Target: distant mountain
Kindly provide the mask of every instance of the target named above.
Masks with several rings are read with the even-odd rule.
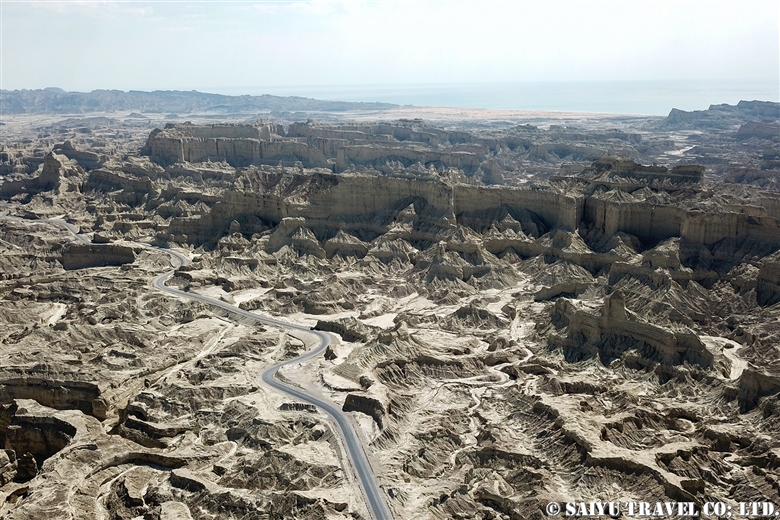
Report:
[[[685,111],[677,109],[672,109],[668,116],[659,125],[665,128],[725,128],[731,126],[743,124],[749,121],[768,121],[780,119],[780,103],[767,101],[746,101],[742,100],[736,105],[723,104],[710,106],[707,110],[693,111]]]
[[[195,91],[142,91],[96,90],[88,93],[78,92],[67,92],[58,88],[49,87],[41,90],[0,90],[0,114],[80,114],[97,112],[132,111],[151,113],[189,113],[198,112],[253,113],[260,111],[285,112],[310,111],[325,111],[336,112],[352,110],[381,110],[399,106],[394,104],[380,103],[325,101],[299,97],[283,97],[270,95],[252,96],[248,95],[236,96],[203,93]]]

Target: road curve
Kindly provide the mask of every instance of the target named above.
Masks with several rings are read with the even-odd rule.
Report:
[[[336,422],[341,432],[349,455],[364,493],[370,511],[375,520],[393,520],[382,493],[377,484],[362,446],[352,425],[342,411],[331,403],[305,393],[302,389],[287,385],[275,379],[276,372],[283,366],[299,363],[317,356],[323,352],[331,342],[330,336],[324,332],[258,315],[244,310],[217,299],[195,293],[183,291],[165,286],[165,282],[173,276],[174,269],[155,278],[154,285],[157,289],[177,296],[195,300],[220,308],[243,318],[247,318],[264,324],[311,334],[318,338],[319,344],[316,348],[298,357],[273,365],[262,372],[261,378],[264,383],[275,389],[320,408]],[[180,265],[186,265],[187,258],[172,250],[154,247],[154,249],[165,252],[178,261]]]
[[[383,494],[377,484],[366,455],[355,431],[345,414],[333,404],[306,393],[301,389],[281,382],[274,378],[281,367],[305,361],[321,354],[331,342],[330,336],[322,331],[312,330],[306,327],[258,315],[244,310],[220,300],[199,294],[168,287],[164,284],[174,275],[175,268],[155,278],[153,282],[155,288],[173,295],[202,302],[222,309],[232,314],[264,324],[314,335],[318,338],[319,344],[316,348],[298,357],[273,365],[262,372],[261,379],[267,385],[286,394],[318,407],[330,416],[337,424],[366,500],[370,512],[375,520],[393,520]],[[81,243],[91,243],[89,239],[80,234],[76,227],[62,220],[56,219],[47,219],[47,221],[65,228]],[[187,257],[173,250],[145,245],[143,246],[166,253],[181,266],[188,263]]]
[[[47,221],[59,225],[63,227],[67,230],[80,242],[86,244],[90,244],[91,240],[84,236],[85,235],[80,234],[80,230],[73,225],[62,220],[58,219],[49,219],[45,221]]]

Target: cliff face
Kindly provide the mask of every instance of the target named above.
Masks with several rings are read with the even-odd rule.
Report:
[[[106,158],[94,153],[75,149],[69,140],[63,143],[55,146],[53,151],[76,161],[86,170],[90,170],[98,168],[104,164]]]
[[[607,235],[612,235],[618,232],[625,232],[649,241],[659,241],[675,237],[682,237],[686,246],[692,247],[703,246],[711,246],[725,240],[731,240],[737,248],[746,245],[758,252],[768,254],[780,246],[780,229],[776,218],[766,216],[756,217],[745,213],[743,207],[738,211],[723,211],[687,210],[675,205],[657,205],[647,202],[621,202],[606,200],[596,197],[586,197],[581,221],[588,223],[592,223]]]
[[[453,210],[457,216],[467,216],[487,212],[493,209],[502,208],[518,211],[528,211],[539,217],[549,228],[558,227],[570,230],[576,230],[582,217],[584,202],[584,197],[574,194],[570,195],[542,189],[522,189],[477,187],[467,186],[456,186],[453,190],[454,197],[453,204]]]
[[[605,234],[610,235],[620,232],[632,234],[644,240],[658,241],[673,237],[680,236],[681,228],[684,212],[681,208],[669,205],[654,205],[650,203],[637,201],[632,203],[613,201],[591,196],[585,199],[582,220],[593,224]]]
[[[92,415],[104,420],[106,411],[102,393],[104,389],[101,385],[91,382],[78,380],[77,374],[63,374],[42,370],[32,373],[11,369],[0,372],[0,401],[5,403],[18,399],[32,399],[48,407],[59,409],[77,409],[88,415]]]
[[[301,162],[307,167],[329,167],[328,162],[320,150],[309,146],[305,142],[283,139],[283,129],[271,123],[254,125],[212,125],[207,127],[191,125],[170,125],[163,130],[153,132],[149,137],[143,151],[155,162],[166,166],[178,162],[186,162],[223,161],[235,167],[241,167],[253,164],[275,164],[279,162],[292,164],[297,161]]]
[[[62,265],[67,270],[80,269],[89,267],[108,266],[116,266],[135,262],[135,254],[132,247],[110,244],[73,244],[64,249],[62,255]]]
[[[719,264],[733,265],[742,258],[766,256],[780,249],[780,221],[771,217],[755,217],[737,212],[714,213],[695,211],[687,214],[682,226],[680,247],[681,259],[685,265],[695,268],[710,268]]]
[[[773,215],[777,209],[772,198],[757,199],[752,205],[715,203],[697,195],[698,182],[663,180],[669,191],[648,187],[658,180],[631,176],[637,165],[629,161],[609,168],[609,175],[618,174],[631,188],[573,190],[556,183],[541,183],[522,188],[477,186],[449,182],[437,177],[428,178],[312,172],[250,168],[225,179],[233,188],[219,191],[219,195],[180,194],[179,205],[196,200],[210,208],[197,214],[176,217],[174,205],[165,213],[173,216],[168,225],[157,229],[160,239],[202,245],[227,233],[238,231],[249,236],[288,222],[267,242],[273,251],[293,243],[318,256],[333,256],[337,250],[363,258],[369,250],[384,255],[382,247],[369,245],[371,241],[384,234],[426,246],[441,240],[440,234],[459,225],[477,232],[473,254],[481,248],[497,256],[511,251],[525,258],[545,253],[573,262],[595,273],[618,262],[626,262],[625,245],[602,242],[608,237],[624,236],[650,247],[673,239],[674,256],[686,269],[673,268],[674,280],[714,280],[723,275],[745,255],[764,257],[780,248],[780,225]],[[103,178],[99,170],[92,173],[96,181]],[[137,187],[135,193],[144,194],[148,187]],[[623,270],[637,271],[629,262]],[[688,167],[697,176],[700,169]],[[671,253],[663,251],[664,259]]]
[[[169,236],[185,235],[195,242],[202,242],[227,229],[230,222],[252,216],[271,225],[277,225],[284,219],[301,218],[310,226],[331,229],[361,229],[378,232],[393,218],[394,214],[415,201],[419,201],[431,211],[441,215],[452,215],[452,188],[445,183],[390,177],[362,177],[327,174],[298,175],[291,174],[284,176],[263,176],[248,182],[246,189],[226,192],[220,201],[215,204],[209,213],[201,217],[172,219],[168,231]]]
[[[283,178],[264,177],[260,185],[252,183],[244,190],[228,191],[206,216],[192,218],[174,218],[169,225],[169,235],[185,235],[198,241],[227,229],[230,222],[246,215],[252,215],[274,226],[286,218],[304,218],[308,225],[336,229],[361,229],[384,233],[397,214],[411,204],[423,207],[432,224],[442,218],[451,225],[457,220],[476,226],[478,221],[488,224],[498,213],[529,214],[543,225],[543,230],[561,228],[571,231],[576,230],[581,217],[584,200],[582,196],[568,195],[549,190],[533,190],[517,188],[494,188],[451,185],[441,181],[379,176],[351,176],[319,173],[306,175],[289,174]],[[305,199],[296,191],[285,193],[283,186],[286,182],[306,191]]]
[[[237,221],[243,234],[257,233],[279,224],[284,219],[301,219],[324,243],[342,229],[369,239],[389,231],[400,212],[411,205],[415,206],[415,219],[425,219],[428,227],[442,228],[458,223],[485,234],[484,246],[495,255],[512,248],[524,256],[533,256],[550,248],[532,241],[553,229],[569,231],[592,228],[607,236],[625,233],[651,244],[679,237],[680,258],[685,265],[711,264],[739,254],[767,255],[780,248],[780,226],[776,218],[733,211],[688,210],[675,204],[636,200],[624,201],[545,189],[475,187],[438,181],[394,177],[327,174],[288,174],[284,176],[264,176],[259,180],[245,182],[240,189],[225,191],[208,212],[201,216],[173,217],[163,235],[170,240],[200,244],[227,232],[231,222]],[[558,251],[562,256],[584,262],[588,269],[599,269],[611,263],[610,256],[588,250],[589,261],[569,247],[570,252]],[[417,233],[405,236],[409,239],[431,239]]]
[[[70,165],[68,158],[62,155],[51,152],[45,156],[40,174],[32,178],[21,180],[9,180],[0,185],[0,197],[8,198],[22,193],[32,195],[46,191],[59,190],[63,177],[70,175],[75,175],[79,173],[78,168]]]
[[[297,137],[348,140],[362,140],[380,142],[396,141],[401,142],[414,142],[434,146],[479,143],[485,143],[486,139],[480,139],[467,132],[446,130],[432,127],[421,128],[416,125],[423,122],[419,120],[414,121],[402,120],[395,124],[385,123],[347,124],[336,128],[309,122],[305,123],[293,123],[288,127],[287,137]]]
[[[426,204],[443,213],[452,214],[452,187],[443,182],[389,177],[371,177],[343,176],[322,174],[321,178],[332,178],[337,180],[337,184],[330,185],[327,189],[311,194],[306,201],[291,201],[288,205],[288,216],[299,216],[311,219],[328,219],[338,215],[346,217],[364,216],[375,217],[385,211],[397,208],[401,205],[406,206],[415,199],[423,199]]]
[[[134,206],[139,204],[143,201],[145,197],[152,195],[155,191],[152,181],[149,177],[139,177],[102,169],[97,169],[90,172],[88,177],[83,187],[84,191],[88,191],[93,190],[101,192],[111,192],[122,190],[122,193],[114,196],[115,200],[123,202]]]
[[[418,132],[412,128],[383,125],[359,129],[332,129],[308,124],[293,124],[287,133],[280,125],[262,122],[252,125],[221,125],[199,126],[187,124],[171,125],[150,135],[143,151],[155,162],[165,165],[181,162],[224,161],[235,167],[279,163],[290,165],[300,162],[306,168],[323,167],[343,172],[355,164],[381,168],[388,161],[398,161],[406,167],[419,162],[426,167],[458,168],[472,174],[476,171],[482,158],[475,152],[446,148],[467,141],[466,137],[458,137],[457,133]],[[401,141],[410,141],[418,143],[413,147]]]
[[[439,168],[457,168],[469,173],[474,173],[479,165],[479,158],[475,153],[459,151],[443,151],[411,148],[407,146],[379,145],[352,145],[338,149],[335,159],[336,171],[345,171],[352,165],[365,165],[379,168],[388,161],[397,161],[407,167],[419,163],[426,167],[432,166]]]
[[[676,166],[670,171],[667,167],[654,165],[649,166],[638,164],[631,160],[620,157],[613,157],[605,156],[594,161],[591,167],[583,172],[583,176],[601,176],[626,177],[641,180],[667,180],[673,183],[689,182],[700,183],[703,178],[704,168],[699,165],[682,165]]]
[[[762,267],[759,272],[757,280],[757,296],[758,304],[762,306],[768,306],[780,303],[780,262],[767,262]]]
[[[671,170],[664,166],[639,164],[628,158],[619,156],[603,156],[595,159],[591,164],[576,175],[556,175],[551,178],[555,180],[575,179],[579,182],[587,183],[586,191],[591,195],[599,191],[616,189],[628,193],[647,188],[667,192],[674,192],[682,190],[700,190],[700,185],[704,177],[704,167],[696,164],[675,166]]]
[[[369,397],[356,394],[347,394],[342,410],[348,412],[353,411],[357,411],[368,415],[374,419],[380,429],[383,427],[383,420],[385,413],[384,406],[376,399]]]
[[[624,358],[639,354],[642,364],[658,363],[663,366],[672,366],[684,363],[696,364],[704,368],[712,367],[714,358],[694,332],[673,331],[627,316],[623,295],[615,292],[606,299],[600,316],[586,311],[576,311],[570,319],[568,336],[564,343],[564,354],[572,361],[598,356],[605,365],[616,359]]]
[[[445,272],[464,280],[476,271],[445,259],[450,252],[473,255],[483,250],[499,257],[509,253],[525,258],[543,254],[578,264],[593,274],[619,264],[614,277],[632,275],[658,278],[654,265],[639,267],[626,256],[671,240],[677,265],[671,268],[671,278],[684,284],[691,280],[709,284],[722,277],[746,255],[763,257],[780,248],[779,207],[774,197],[753,198],[750,205],[743,200],[713,200],[703,187],[704,167],[697,165],[643,165],[625,157],[602,156],[578,173],[560,173],[545,181],[519,187],[490,187],[464,183],[465,176],[477,172],[484,183],[502,178],[501,150],[534,147],[535,132],[522,128],[497,139],[477,138],[469,134],[425,127],[415,120],[387,124],[358,124],[335,127],[308,122],[292,124],[286,131],[271,124],[197,127],[177,124],[151,134],[147,147],[153,158],[198,161],[208,158],[243,164],[273,163],[296,164],[295,170],[276,167],[282,174],[271,174],[269,168],[249,167],[227,181],[233,184],[207,212],[175,217],[159,233],[160,239],[201,244],[214,241],[232,229],[249,235],[279,226],[265,243],[272,253],[288,245],[322,258],[345,254],[359,257],[376,256],[388,261],[399,248],[392,241],[400,239],[425,249],[457,227],[462,225],[478,233],[467,250],[447,239],[441,256],[425,260],[417,266],[435,278]],[[564,153],[565,143],[551,142],[549,153]],[[171,172],[191,168],[183,163],[165,171]],[[314,165],[323,167],[306,173],[301,168]],[[554,141],[559,130],[550,130],[548,137]],[[374,245],[372,241],[383,235],[387,237]],[[416,257],[404,251],[403,258]]]
[[[780,141],[780,122],[770,123],[763,123],[751,121],[741,125],[736,134],[736,138],[743,140],[754,138],[767,140]]]

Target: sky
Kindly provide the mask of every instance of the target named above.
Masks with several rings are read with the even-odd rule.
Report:
[[[683,80],[712,81],[753,81],[780,86],[780,1],[562,1],[466,2],[357,1],[235,2],[226,1],[130,2],[95,1],[39,2],[2,0],[1,68],[3,89],[58,87],[68,90],[89,91],[94,89],[147,90],[161,89],[196,90],[234,94],[267,92],[297,94],[339,86],[387,86],[523,82]]]

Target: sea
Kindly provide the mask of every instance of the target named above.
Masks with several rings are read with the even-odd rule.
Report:
[[[298,96],[323,100],[363,102],[382,102],[404,105],[439,107],[555,111],[666,116],[674,108],[685,110],[704,110],[714,104],[735,104],[741,100],[780,101],[780,77],[763,80],[718,80],[545,82],[368,85],[290,85],[226,87],[202,87],[201,91],[232,95],[254,95],[269,94],[281,96]]]

